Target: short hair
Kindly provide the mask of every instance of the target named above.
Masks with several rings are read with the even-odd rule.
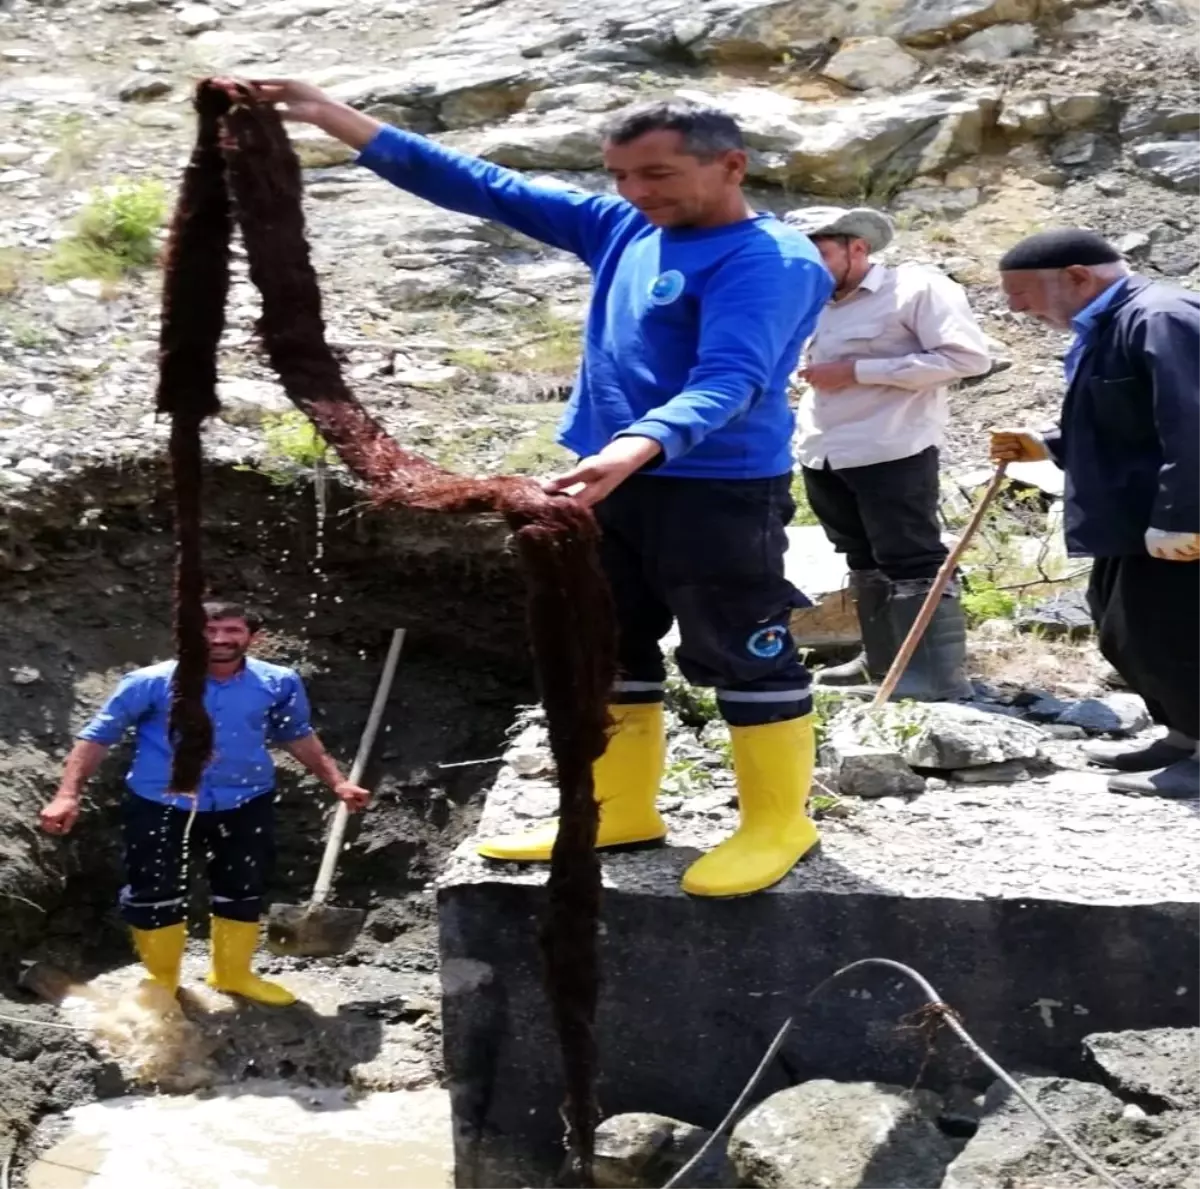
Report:
[[[724,152],[745,149],[745,143],[740,127],[729,114],[713,106],[682,100],[648,101],[625,109],[616,115],[605,129],[605,139],[612,144],[621,145],[627,144],[651,132],[663,130],[680,133],[685,153],[702,159],[710,159]]]
[[[213,600],[202,604],[206,622],[230,619],[240,619],[244,621],[251,633],[257,632],[263,625],[263,619],[261,615],[249,610],[243,604],[233,601]]]

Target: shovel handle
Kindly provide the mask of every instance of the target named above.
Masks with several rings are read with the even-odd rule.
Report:
[[[349,783],[359,784],[363,777],[390,692],[405,635],[405,629],[396,629],[393,634],[371,708],[348,779]],[[330,891],[338,858],[340,854],[349,817],[349,811],[345,803],[339,800],[326,844],[310,904],[314,907],[324,903]]]
[[[1006,475],[1007,462],[999,462],[992,478],[974,514],[954,547],[945,560],[932,584],[920,611],[871,703],[871,708],[876,709],[887,702],[904,672],[932,617],[945,589],[951,580],[959,562],[980,526],[989,507],[1001,488]]]

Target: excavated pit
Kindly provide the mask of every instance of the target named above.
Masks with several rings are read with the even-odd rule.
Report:
[[[357,490],[330,480],[324,529],[319,529],[312,483],[280,485],[252,468],[211,466],[205,485],[205,569],[211,595],[244,601],[267,614],[268,628],[257,654],[299,668],[311,693],[315,728],[347,769],[363,728],[392,628],[409,632],[366,782],[376,793],[372,808],[353,824],[335,887],[336,903],[367,908],[367,925],[344,966],[375,968],[390,979],[436,975],[438,949],[430,884],[447,853],[473,829],[517,706],[534,698],[524,623],[524,595],[501,522],[371,509]],[[80,821],[69,839],[50,839],[36,829],[36,810],[53,794],[71,738],[125,671],[171,656],[171,578],[173,547],[165,466],[156,460],[87,468],[0,519],[0,607],[5,639],[0,684],[0,1006],[48,1021],[17,983],[28,962],[41,960],[84,980],[132,960],[116,910],[119,870],[118,807],[128,750],[117,748],[90,787]],[[0,1119],[0,1157],[39,1114],[120,1089],[121,1082],[85,1041],[67,1033],[0,1022],[0,1098],[10,1107]],[[279,767],[278,866],[271,895],[281,901],[303,901],[315,876],[332,798],[288,759]],[[336,1081],[352,1061],[373,1057],[369,1027],[326,1035],[327,1061],[295,1065],[298,1078]],[[292,1063],[256,1069],[252,1053],[244,1073],[288,1077]],[[205,935],[204,901],[193,898],[192,937]],[[246,1053],[226,1054],[232,1074]]]

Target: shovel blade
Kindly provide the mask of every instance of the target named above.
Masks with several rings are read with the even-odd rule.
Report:
[[[270,952],[283,956],[324,957],[345,953],[353,946],[365,919],[365,910],[321,906],[280,904],[271,907],[267,920],[267,947]]]

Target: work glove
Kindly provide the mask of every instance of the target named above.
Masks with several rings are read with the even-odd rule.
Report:
[[[1151,527],[1145,533],[1146,548],[1150,555],[1161,560],[1187,562],[1200,561],[1200,533],[1192,532],[1173,532],[1161,530]]]
[[[996,462],[1034,462],[1049,459],[1050,455],[1041,435],[1030,430],[996,429],[991,431],[989,449],[991,459]]]

